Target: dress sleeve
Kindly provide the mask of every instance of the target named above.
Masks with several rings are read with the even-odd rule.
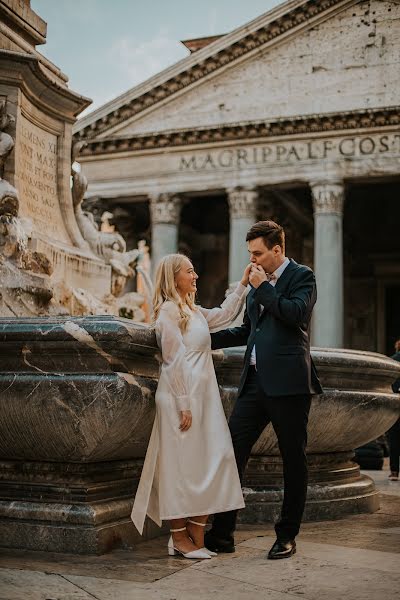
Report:
[[[200,306],[198,308],[205,318],[208,324],[210,332],[214,332],[229,325],[239,314],[245,301],[247,288],[240,283],[239,283],[233,292],[228,295],[220,307],[216,307],[211,309],[204,308]]]
[[[186,348],[183,341],[182,333],[179,326],[180,318],[178,307],[172,302],[169,301],[164,303],[158,316],[155,329],[156,331],[157,341],[162,353],[162,371],[165,375],[168,381],[171,392],[175,399],[177,411],[190,410],[191,371],[186,359]]]

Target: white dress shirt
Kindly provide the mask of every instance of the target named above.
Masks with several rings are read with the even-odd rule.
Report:
[[[268,282],[271,286],[275,287],[277,281],[284,271],[290,262],[288,258],[286,257],[283,263],[275,270],[273,274],[272,274],[275,278]],[[250,359],[250,365],[256,366],[256,347],[254,343]],[[260,315],[261,315],[264,307],[260,304],[260,310],[261,308]]]

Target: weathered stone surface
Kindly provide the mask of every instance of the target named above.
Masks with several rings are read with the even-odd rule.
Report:
[[[4,411],[8,413],[8,428],[0,443],[0,456],[19,460],[102,461],[143,456],[143,450],[150,432],[154,413],[153,397],[156,383],[157,366],[154,335],[149,328],[134,325],[130,320],[110,317],[84,318],[62,318],[0,320],[1,355],[2,359],[1,386],[8,393],[2,397]],[[18,429],[22,433],[16,445],[15,433]],[[20,408],[26,417],[20,423]]]
[[[20,39],[16,36],[10,35],[12,30],[5,27],[1,39],[1,47],[6,47],[5,41],[8,36],[9,42],[13,41],[16,46],[9,49],[26,49],[27,46],[33,50],[36,45],[44,43],[46,38],[47,26],[45,22],[33,11],[30,5],[30,0],[0,0],[0,13],[5,23],[11,24],[16,29],[20,32]]]
[[[118,233],[100,232],[93,220],[81,211],[80,207],[86,187],[81,184],[86,181],[82,174],[74,173],[72,194],[71,189],[71,167],[82,144],[72,144],[72,126],[78,114],[90,104],[90,100],[72,91],[67,84],[68,78],[36,49],[35,45],[45,42],[46,24],[30,7],[30,2],[0,0],[0,218],[5,240],[0,239],[0,314],[19,316],[50,314],[119,314],[119,301],[115,298],[122,295],[126,282],[134,273],[132,266],[140,253],[136,248],[127,253],[124,239]],[[143,320],[144,313],[139,310],[139,304],[131,295],[122,306],[138,319]],[[31,272],[49,274],[37,288],[29,284]],[[17,236],[9,234],[11,227],[17,231]],[[42,289],[46,287],[48,292],[46,302]]]
[[[71,319],[13,320],[9,337],[5,320],[0,325],[2,368],[0,379],[4,433],[0,439],[0,485],[2,489],[0,505],[0,538],[11,546],[85,553],[106,551],[119,543],[133,543],[138,537],[129,518],[131,508],[154,415],[154,393],[156,384],[157,364],[155,357],[154,336],[149,329],[134,327],[129,320],[104,319]],[[147,534],[151,536],[156,528],[149,523]]]

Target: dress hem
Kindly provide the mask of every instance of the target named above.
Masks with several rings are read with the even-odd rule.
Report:
[[[196,516],[201,516],[220,513],[223,512],[227,512],[233,510],[239,510],[245,508],[245,504],[244,503],[240,506],[235,505],[227,508],[220,508],[204,511],[197,512],[193,513],[193,512],[186,514],[182,514],[175,516],[164,516],[160,517],[161,522],[162,521],[175,519],[186,518]]]

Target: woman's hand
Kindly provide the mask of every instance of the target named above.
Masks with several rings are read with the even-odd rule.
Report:
[[[181,416],[179,429],[182,431],[186,431],[191,427],[192,423],[192,414],[190,410],[183,410],[185,411],[180,411]]]
[[[245,269],[241,280],[241,284],[246,287],[249,283],[249,277],[251,270],[252,266],[252,263],[248,264]]]

